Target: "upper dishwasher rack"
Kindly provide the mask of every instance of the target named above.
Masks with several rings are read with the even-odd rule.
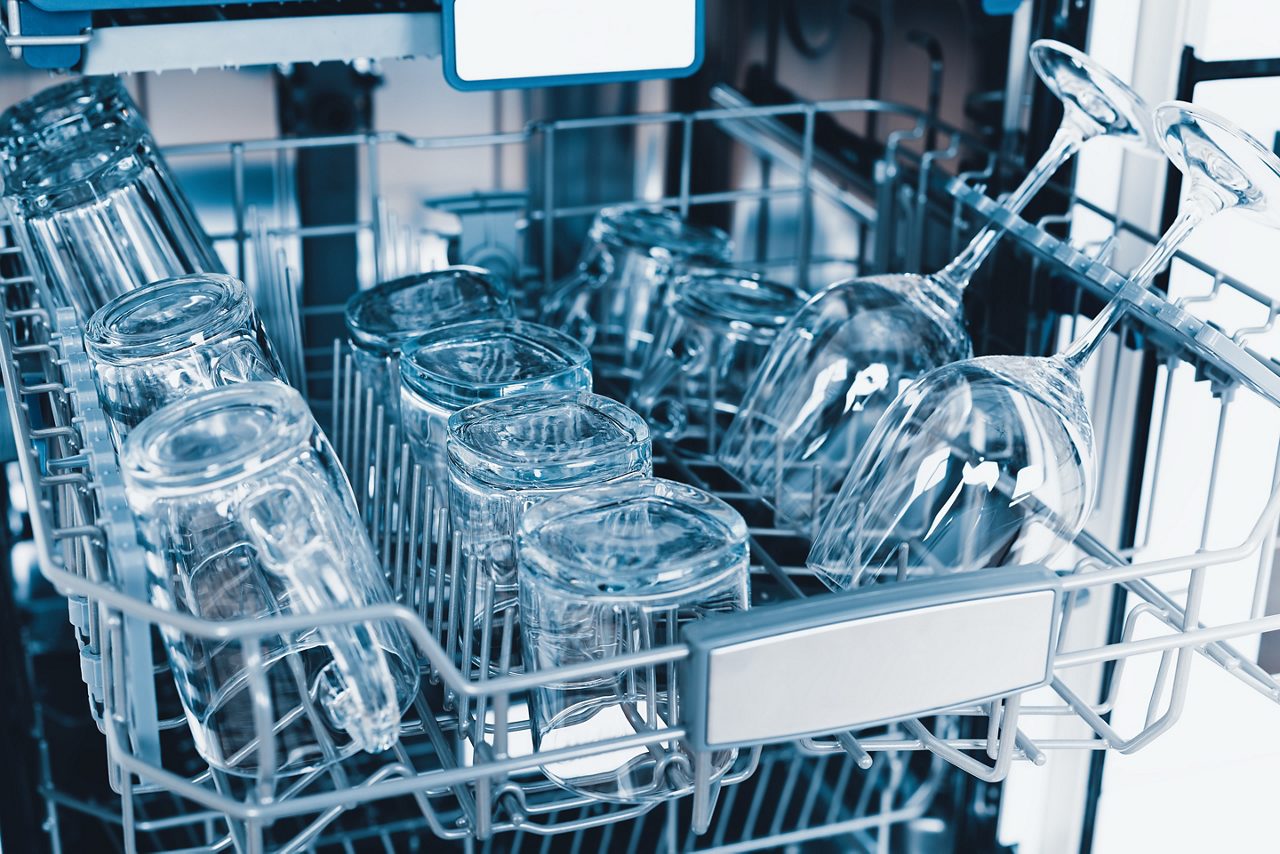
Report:
[[[367,158],[366,219],[324,231],[368,236],[380,278],[403,272],[395,228],[381,209],[376,163],[385,145],[419,152],[522,146],[543,154],[544,187],[521,211],[533,231],[507,250],[526,262],[536,239],[549,257],[551,223],[599,208],[556,204],[553,147],[568,134],[620,126],[689,128],[670,153],[681,190],[670,198],[624,200],[624,204],[662,203],[686,212],[704,204],[793,204],[795,245],[752,261],[766,268],[807,272],[859,262],[819,246],[816,205],[876,251],[877,266],[920,265],[927,238],[941,226],[954,244],[986,217],[1011,228],[1003,251],[1035,260],[1030,290],[1049,288],[1076,296],[1113,290],[1120,277],[1098,259],[1015,217],[970,186],[981,174],[948,186],[939,168],[974,141],[938,126],[938,149],[920,150],[929,125],[917,112],[883,102],[843,101],[755,108],[720,90],[720,109],[536,124],[518,133],[460,138],[416,138],[395,134],[208,144],[172,149],[168,158],[226,156],[237,228],[214,238],[235,246],[241,274],[253,269],[258,302],[290,365],[308,367],[310,398],[352,478],[367,523],[401,598],[397,605],[249,623],[211,623],[154,609],[139,588],[140,558],[74,317],[42,308],[16,250],[5,249],[2,365],[42,570],[71,600],[95,717],[106,735],[113,784],[124,800],[120,821],[129,848],[195,847],[293,850],[351,837],[359,815],[391,799],[408,799],[409,827],[447,838],[487,839],[496,834],[596,834],[651,831],[649,806],[596,804],[551,786],[531,770],[547,762],[682,737],[700,751],[723,743],[742,745],[738,762],[720,781],[698,777],[694,796],[658,814],[659,832],[689,848],[763,848],[834,832],[866,832],[921,815],[945,762],[988,780],[1002,780],[1013,761],[1044,762],[1052,749],[1136,751],[1175,724],[1187,694],[1191,656],[1197,652],[1272,700],[1280,701],[1280,684],[1229,641],[1280,627],[1263,609],[1280,498],[1274,482],[1244,538],[1229,546],[1144,563],[1103,535],[1081,534],[1069,564],[902,585],[867,599],[854,594],[758,608],[723,632],[694,631],[680,644],[572,669],[577,673],[675,665],[689,676],[690,714],[663,730],[535,755],[512,749],[527,725],[511,714],[529,688],[564,672],[498,675],[474,663],[450,603],[463,596],[422,595],[426,565],[435,565],[437,585],[457,585],[460,556],[441,547],[448,516],[411,467],[402,440],[360,387],[343,343],[317,352],[301,348],[300,321],[340,312],[340,306],[298,306],[275,255],[310,232],[283,219],[257,226],[244,205],[244,158],[260,153],[284,164],[302,146],[355,147]],[[379,756],[360,756],[264,793],[200,766],[185,743],[185,721],[164,703],[168,671],[152,657],[151,629],[161,626],[229,638],[255,638],[301,625],[397,619],[415,640],[430,678],[395,750]],[[1246,395],[1280,409],[1275,367],[1248,348],[1269,330],[1277,309],[1242,284],[1213,272],[1214,295],[1231,290],[1255,302],[1260,322],[1237,331],[1217,328],[1153,293],[1117,334],[1116,360],[1150,353],[1169,373],[1186,370],[1207,381],[1221,420]],[[815,661],[790,657],[798,637],[814,626],[844,626],[852,644],[870,623],[935,627],[928,610],[956,605],[1025,626],[1023,659],[1013,668],[994,638],[962,638],[927,649],[883,649],[895,678],[876,685],[880,706],[855,708],[816,697]],[[755,585],[767,601],[798,600],[815,588],[802,565],[805,537],[777,526],[771,511],[706,459],[704,435],[657,451],[657,470],[714,491],[743,510],[751,526]],[[814,151],[816,117],[869,112],[900,121],[867,189],[846,180]],[[691,129],[725,133],[751,157],[776,164],[773,183],[693,193]],[[801,809],[737,840],[724,837],[735,808],[763,797],[773,768],[787,768],[787,796],[814,802],[859,787],[853,814]],[[796,666],[754,675],[770,686],[786,675],[786,705],[740,715],[751,685],[716,674],[716,657],[746,639]],[[1209,621],[1200,606],[1221,565],[1256,559],[1255,602],[1243,620]],[[1160,658],[1146,720],[1134,733],[1117,732],[1107,718],[1121,691],[1147,690],[1124,681],[1124,662],[1139,654]],[[1118,638],[1075,644],[1070,629],[1087,592],[1124,590],[1130,601]],[[980,318],[974,328],[979,349],[1048,350],[1054,341],[1031,336],[1017,348],[986,335]],[[1080,736],[1042,738],[1029,731],[1036,720],[1077,719]],[[1115,666],[1091,688],[1082,688],[1072,674],[1110,661]],[[939,685],[939,657],[950,646],[973,654],[944,668],[951,678]],[[1208,452],[1213,485],[1223,474],[1222,434]],[[842,784],[811,769],[842,761]],[[1142,480],[1158,479],[1163,460],[1158,449]],[[1035,329],[1053,326],[1029,296]],[[55,809],[78,809],[50,783]],[[1175,572],[1188,579],[1180,590],[1159,584]]]

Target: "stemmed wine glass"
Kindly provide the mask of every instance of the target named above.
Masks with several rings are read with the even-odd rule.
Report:
[[[890,406],[864,448],[823,525],[809,557],[809,566],[834,590],[864,585],[891,571],[897,579],[1051,560],[1082,528],[1093,507],[1098,476],[1093,430],[1080,384],[1080,371],[1102,340],[1197,225],[1218,212],[1234,208],[1259,214],[1280,228],[1280,160],[1257,141],[1218,116],[1183,102],[1161,104],[1153,116],[1161,145],[1172,162],[1187,176],[1189,194],[1176,221],[1081,337],[1059,355],[1045,358],[1005,356],[971,359],[940,367],[922,376]]]
[[[838,490],[858,451],[886,408],[903,387],[928,370],[973,355],[962,308],[962,292],[1003,233],[994,223],[983,229],[954,261],[933,275],[895,274],[857,278],[836,284],[814,297],[779,335],[718,450],[718,461],[756,494],[770,501],[781,520],[800,530],[809,529]],[[1030,59],[1043,81],[1065,106],[1062,122],[1046,153],[1004,204],[1018,213],[1085,141],[1105,134],[1136,146],[1153,148],[1149,107],[1128,86],[1079,51],[1058,42],[1042,40],[1031,45]]]

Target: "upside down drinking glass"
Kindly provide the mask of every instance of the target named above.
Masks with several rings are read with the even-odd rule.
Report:
[[[127,125],[146,131],[146,126],[136,105],[119,79],[106,76],[87,76],[47,88],[5,110],[0,116],[0,172],[7,179],[30,154],[46,150],[55,150],[80,134],[96,129]]]
[[[138,518],[147,556],[153,604],[161,608],[216,622],[304,614],[322,614],[392,601],[392,596],[357,513],[349,485],[329,445],[298,392],[280,383],[246,383],[203,392],[168,406],[141,423],[124,443],[123,466],[129,505]],[[404,629],[396,622],[331,623],[282,635],[223,640],[162,627],[169,659],[198,751],[215,769],[263,778],[307,772],[362,750],[376,752],[389,748],[398,739],[400,716],[416,695],[419,677],[416,652]]]
[[[803,307],[809,296],[794,286],[773,282],[753,273],[720,268],[693,269],[673,282],[670,296],[657,325],[657,331],[645,369],[633,391],[633,403],[659,435],[676,440],[697,426],[706,431],[707,450],[714,454],[718,433],[717,419],[733,416],[779,330]]]
[[[1080,371],[1108,333],[1197,225],[1222,210],[1239,209],[1280,227],[1275,207],[1280,198],[1280,160],[1260,143],[1220,117],[1189,104],[1171,102],[1155,110],[1158,139],[1172,162],[1186,174],[1189,194],[1176,221],[1090,327],[1064,353],[1051,357],[995,356],[962,361],[927,372],[891,405],[866,445],[829,514],[809,556],[809,564],[832,589],[870,584],[889,575],[898,578],[971,571],[993,566],[1048,562],[1072,540],[1092,512],[1098,477],[1093,428],[1081,388]]]
[[[128,432],[149,415],[172,402],[209,388],[258,380],[283,380],[284,372],[252,304],[244,283],[228,275],[200,274],[167,279],[120,295],[94,314],[87,326],[84,345],[93,365],[100,399],[119,447]]]
[[[733,248],[728,236],[718,229],[691,225],[669,211],[611,209],[602,210],[594,222],[576,274],[558,286],[548,298],[544,307],[546,321],[587,345],[599,366],[633,380],[644,364],[655,321],[672,279],[690,266],[713,266],[727,263]]]
[[[859,451],[896,394],[926,371],[972,355],[962,307],[963,290],[1001,236],[1002,228],[992,225],[984,228],[948,267],[931,275],[899,274],[864,277],[836,284],[814,297],[780,334],[720,447],[718,460],[753,492],[771,502],[780,518],[798,530],[810,531],[838,491]],[[1105,135],[1137,147],[1153,147],[1149,108],[1129,87],[1080,52],[1058,42],[1038,41],[1031,47],[1031,59],[1044,84],[1064,103],[1063,121],[1047,152],[1004,204],[1015,213],[1021,210],[1085,141]]]
[[[168,277],[197,272],[223,272],[222,265],[181,189],[177,186],[149,135],[135,126],[120,124],[79,133],[59,147],[32,152],[6,180],[4,202],[12,219],[18,241],[33,266],[33,274],[52,306],[73,306],[84,320],[113,298],[136,287]]]
[[[575,488],[652,475],[652,453],[648,427],[636,413],[614,400],[590,393],[553,391],[496,399],[464,408],[450,417],[448,427],[448,453],[451,484],[451,514],[468,572],[475,568],[474,593],[477,618],[497,614],[516,602],[515,532],[521,517],[531,506]],[[473,581],[464,575],[464,591],[473,589]]]
[[[450,492],[447,447],[448,420],[457,410],[483,401],[546,390],[591,391],[591,358],[585,348],[567,335],[544,326],[516,320],[487,320],[449,325],[419,337],[405,345],[399,362],[401,377],[401,418],[404,434],[436,495],[443,501]]]
[[[382,405],[389,423],[395,423],[399,412],[399,381],[398,360],[401,349],[410,340],[445,325],[483,319],[512,319],[514,311],[505,283],[486,270],[474,267],[456,266],[396,279],[359,292],[350,298],[345,308],[345,321],[352,348],[354,364],[360,376],[363,389],[372,389],[374,406]]]
[[[749,604],[747,528],[741,516],[720,499],[686,485],[659,479],[641,479],[582,489],[543,502],[525,513],[518,534],[519,596],[526,670],[543,671],[561,666],[591,662],[677,643],[683,626],[709,615],[744,610]],[[676,668],[660,665],[550,682],[533,690],[535,741],[541,751],[654,732],[678,725],[681,689]],[[693,789],[693,758],[682,740],[669,740],[541,766],[544,773],[557,784],[596,799],[619,802],[654,801],[686,794]],[[731,767],[736,751],[720,750],[711,755],[712,779],[718,779]]]

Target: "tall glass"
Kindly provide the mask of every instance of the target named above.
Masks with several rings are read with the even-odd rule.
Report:
[[[393,600],[357,511],[351,490],[329,444],[297,391],[278,383],[247,383],[203,392],[169,406],[144,421],[125,441],[123,464],[128,502],[138,519],[147,554],[154,605],[214,622],[330,612]],[[398,738],[400,717],[417,693],[419,674],[416,653],[403,627],[393,623],[360,622],[325,626],[238,642],[187,635],[170,627],[163,630],[166,647],[197,750],[215,769],[264,779],[309,771],[361,750],[376,752],[389,748]]]
[[[373,389],[374,406],[382,405],[389,423],[394,423],[399,413],[399,383],[398,360],[401,349],[410,340],[445,325],[483,319],[512,319],[515,311],[505,283],[488,271],[476,267],[456,266],[395,279],[357,293],[346,303],[345,318],[355,366],[361,378],[362,389]]]
[[[87,76],[47,88],[38,93],[11,106],[0,114],[0,173],[6,180],[30,154],[48,150],[55,150],[80,134],[97,129],[126,125],[146,131],[146,125],[136,105],[119,79],[108,76]]]
[[[708,452],[714,453],[721,425],[716,422],[733,417],[780,329],[804,306],[809,295],[793,286],[771,281],[757,274],[723,268],[699,268],[674,280],[670,296],[658,322],[656,336],[644,370],[632,394],[633,405],[645,416],[657,434],[674,440],[699,430],[704,431]]]
[[[85,346],[94,368],[100,398],[118,445],[144,418],[170,403],[204,390],[229,384],[262,380],[284,380],[284,373],[242,281],[223,274],[200,274],[171,278],[122,294],[93,314],[86,328]]]
[[[525,513],[518,534],[519,595],[526,669],[537,671],[609,658],[677,643],[683,626],[709,615],[744,610],[749,604],[747,527],[739,514],[718,498],[683,484],[657,479],[642,479],[577,490],[542,503]],[[584,678],[557,680],[534,690],[534,736],[540,751],[663,730],[678,724],[681,688],[676,667],[649,666]],[[692,758],[685,743],[675,740],[544,765],[542,771],[557,784],[596,799],[621,802],[645,802],[679,796],[692,791]],[[724,750],[712,754],[713,780],[730,768],[736,751]]]
[[[652,452],[648,426],[636,413],[616,401],[584,391],[573,392],[551,391],[498,399],[470,406],[451,415],[448,425],[448,459],[451,487],[451,516],[466,568],[464,589],[474,596],[476,615],[497,614],[516,603],[515,533],[520,518],[531,506],[575,488],[652,475]]]
[[[33,266],[33,272],[50,305],[74,307],[83,319],[120,294],[153,281],[193,272],[223,272],[223,267],[186,198],[174,180],[148,135],[134,126],[118,125],[79,133],[59,147],[31,153],[6,180],[4,202],[13,221],[16,237]]]
[[[449,325],[419,337],[405,345],[400,360],[401,388],[401,418],[405,436],[429,483],[440,497],[448,496],[447,430],[449,417],[462,408],[488,400],[543,390],[591,391],[591,357],[582,345],[560,332],[541,325],[514,320],[488,320]]]
[[[545,321],[587,344],[600,367],[633,379],[643,366],[654,331],[653,326],[671,280],[687,267],[723,265],[733,254],[729,236],[719,229],[691,225],[669,210],[633,210],[610,208],[600,212],[591,228],[577,272],[549,295],[544,307]]]

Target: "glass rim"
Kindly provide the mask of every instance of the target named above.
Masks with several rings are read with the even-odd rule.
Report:
[[[37,149],[21,160],[5,179],[5,196],[13,198],[31,214],[38,215],[74,208],[85,203],[98,201],[105,195],[130,183],[144,170],[154,154],[149,135],[140,128],[125,123],[88,130],[56,149]]]
[[[306,403],[299,392],[283,383],[255,381],[208,389],[167,405],[146,418],[126,436],[121,453],[121,467],[127,482],[143,488],[177,494],[197,493],[250,478],[272,467],[307,445],[317,426]],[[236,410],[236,424],[257,431],[251,436],[234,437],[235,443],[213,453],[203,452],[186,459],[173,448],[186,431],[192,431],[208,419]]]
[[[523,513],[517,531],[519,571],[549,585],[566,595],[596,602],[633,602],[676,599],[717,584],[739,571],[749,573],[748,527],[740,513],[717,496],[680,482],[657,478],[639,478],[574,489],[541,502]],[[546,535],[558,522],[580,514],[642,501],[659,502],[680,510],[688,519],[695,519],[706,529],[722,532],[724,540],[716,549],[675,559],[657,561],[630,571],[626,578],[587,561],[575,561],[563,554],[554,554],[546,547]],[[742,558],[720,566],[715,558],[740,551]]]
[[[246,287],[242,281],[230,275],[214,273],[197,273],[163,279],[119,295],[93,313],[85,329],[85,346],[93,360],[115,365],[132,363],[173,355],[222,340],[230,334],[248,327],[252,321],[253,311]],[[169,297],[189,297],[194,294],[201,294],[210,298],[201,309],[184,316],[174,323],[141,332],[121,332],[119,326],[142,311]]]
[[[456,409],[485,400],[553,387],[557,381],[578,374],[590,376],[591,358],[585,346],[567,334],[541,324],[512,319],[485,319],[446,325],[407,341],[399,359],[399,371],[404,390],[434,404]],[[518,341],[524,346],[555,354],[561,362],[560,366],[543,374],[511,379],[480,382],[442,372],[439,364],[424,364],[424,357],[448,346],[472,339],[489,343],[504,337]]]
[[[688,270],[675,280],[672,305],[680,314],[698,322],[733,334],[755,338],[771,338],[804,307],[812,295],[798,287],[767,278],[758,272],[728,267],[701,267]],[[754,294],[763,296],[758,301],[758,310],[743,301],[737,304],[726,303],[735,293],[747,297]]]
[[[349,336],[353,344],[386,356],[395,355],[410,340],[431,331],[431,326],[395,327],[388,323],[367,322],[366,314],[375,302],[415,288],[434,286],[441,281],[464,279],[473,281],[487,290],[485,299],[490,300],[501,318],[512,316],[514,312],[508,287],[504,280],[487,269],[468,265],[454,265],[436,270],[412,274],[381,282],[368,289],[358,291],[347,300],[344,310],[344,321]]]
[[[33,118],[37,119],[53,106],[69,105],[80,99],[92,99],[91,105],[111,97],[130,96],[121,79],[110,74],[83,74],[78,77],[49,86],[9,106],[0,115],[0,128],[8,129],[14,118]]]
[[[450,416],[447,427],[447,449],[450,465],[462,468],[470,478],[488,486],[514,490],[570,487],[587,483],[599,483],[643,471],[645,462],[651,460],[652,448],[648,423],[633,410],[614,399],[587,391],[541,391],[484,401],[459,410]],[[567,407],[598,414],[612,422],[624,440],[578,454],[572,460],[565,460],[563,451],[546,450],[545,455],[523,457],[493,453],[467,440],[471,427],[514,420],[546,409]]]
[[[658,253],[683,260],[703,259],[713,262],[727,261],[732,253],[732,240],[726,232],[716,227],[690,223],[673,211],[663,208],[606,207],[599,212],[591,228],[590,237],[596,242],[650,254]]]

